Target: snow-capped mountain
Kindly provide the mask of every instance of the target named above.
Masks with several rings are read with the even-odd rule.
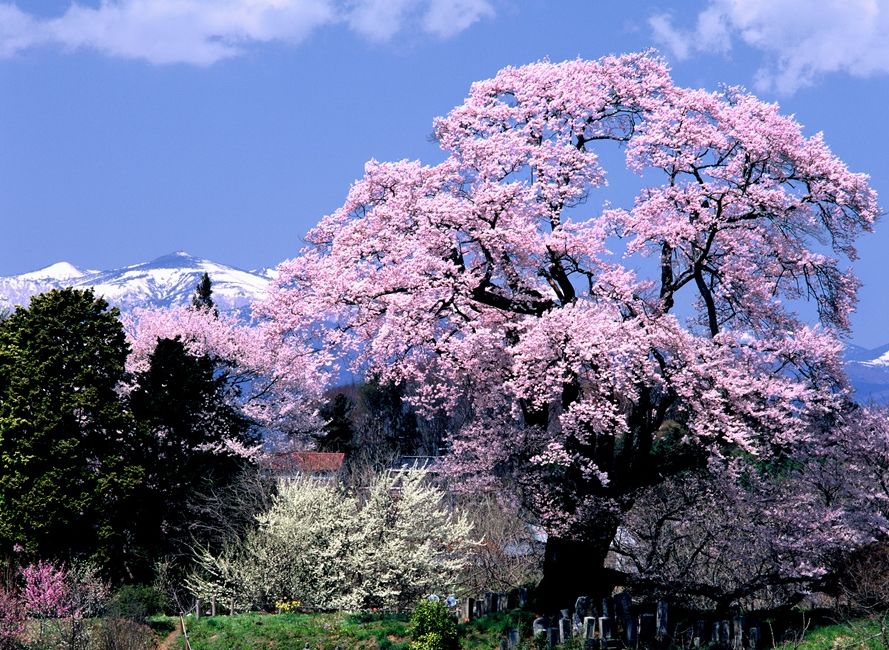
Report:
[[[852,384],[855,389],[858,400],[863,402],[874,401],[880,403],[889,403],[889,344],[870,350],[852,345],[848,345],[845,352],[846,370]]]
[[[183,252],[177,252],[148,262],[109,271],[84,270],[63,262],[35,271],[15,276],[0,277],[0,308],[27,304],[31,296],[56,288],[72,286],[76,288],[93,288],[96,294],[103,296],[109,303],[127,311],[136,307],[165,306],[188,304],[194,291],[204,272],[208,273],[212,282],[213,298],[219,310],[225,311],[249,308],[250,304],[265,297],[267,287],[271,274],[269,268],[258,272],[250,272],[191,256]]]

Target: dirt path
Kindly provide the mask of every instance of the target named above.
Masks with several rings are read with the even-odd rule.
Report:
[[[158,650],[171,650],[174,648],[176,639],[180,634],[178,629],[171,632],[163,641],[158,648]]]

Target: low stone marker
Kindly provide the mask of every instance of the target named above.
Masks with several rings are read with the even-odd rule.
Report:
[[[532,626],[532,632],[534,637],[541,633],[546,633],[550,626],[550,618],[543,616],[545,617],[540,617],[534,620]]]

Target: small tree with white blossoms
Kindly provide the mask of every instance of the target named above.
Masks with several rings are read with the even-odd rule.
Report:
[[[377,477],[366,500],[346,493],[341,486],[305,481],[282,485],[271,509],[258,518],[258,526],[247,533],[241,542],[216,556],[208,551],[198,552],[198,570],[190,578],[189,587],[196,596],[233,595],[243,605],[267,606],[282,600],[295,600],[310,608],[358,610],[398,610],[410,607],[421,595],[442,589],[453,583],[466,560],[472,527],[465,516],[453,512],[443,503],[445,492],[427,483],[425,470],[402,472],[390,472]]]

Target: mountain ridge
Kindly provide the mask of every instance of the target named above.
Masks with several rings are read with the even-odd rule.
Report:
[[[31,296],[47,291],[71,286],[75,288],[91,288],[111,304],[126,312],[141,307],[166,307],[189,303],[195,288],[206,271],[213,282],[214,301],[221,311],[247,310],[252,303],[265,297],[269,280],[267,268],[261,274],[214,262],[178,251],[150,261],[105,271],[85,270],[66,262],[60,262],[41,269],[14,276],[0,277],[0,308],[27,304]]]
[[[176,251],[150,261],[106,271],[85,270],[66,262],[60,262],[44,268],[15,276],[0,277],[0,308],[27,304],[31,296],[56,288],[71,286],[82,288],[90,287],[124,312],[143,307],[165,307],[188,304],[204,272],[208,273],[213,284],[213,297],[219,311],[248,311],[252,303],[265,298],[268,284],[276,276],[276,269],[270,268],[248,271],[192,256],[182,251]],[[860,402],[889,403],[889,344],[871,349],[847,343],[844,355],[847,373]]]

